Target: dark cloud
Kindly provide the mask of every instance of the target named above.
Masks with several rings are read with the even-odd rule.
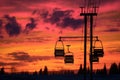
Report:
[[[35,14],[40,15],[40,17],[44,19],[44,20],[47,19],[48,15],[49,17],[49,11],[46,9],[35,9],[34,11],[33,9],[32,15],[37,15]]]
[[[42,60],[48,60],[52,58],[51,56],[31,56],[27,53],[23,52],[11,52],[13,53],[8,53],[8,56],[12,57],[14,61],[15,60],[27,62],[30,62]]]
[[[57,8],[56,7],[53,11],[53,12],[50,17],[49,20],[50,23],[51,21],[51,24],[55,24],[60,22],[62,19],[62,18],[71,16],[71,13],[74,11],[70,10],[63,11]]]
[[[69,27],[73,29],[75,29],[80,28],[83,23],[83,19],[77,19],[72,17],[72,16],[74,13],[74,11],[72,10],[62,10],[58,8],[53,9],[53,11],[50,15],[50,12],[46,11],[44,11],[39,15],[42,17],[43,21],[47,23],[51,23],[53,26],[54,24],[61,28],[64,28]]]
[[[15,52],[7,54],[15,59],[14,60],[27,61],[29,61],[30,55],[29,57],[28,53],[22,52]]]
[[[0,66],[12,66],[10,65],[15,66],[21,66],[25,64],[18,62],[8,62],[10,63],[4,62],[0,62]]]
[[[17,21],[15,16],[4,15],[4,17],[7,23],[5,25],[5,30],[8,34],[10,37],[17,36],[22,32],[21,26]],[[36,28],[36,26],[37,24],[35,19],[33,18],[28,19],[30,20],[30,22],[26,24],[25,28],[23,32],[28,33],[35,28]],[[1,27],[3,23],[4,22],[0,21],[0,26],[1,24],[0,29],[0,30],[3,28]]]
[[[109,29],[103,31],[105,32],[120,32],[120,29],[116,28],[111,28]]]
[[[9,36],[12,37],[10,36],[15,36],[19,35],[21,31],[21,27],[16,20],[16,17],[12,16],[14,17],[10,17],[9,15],[5,15],[4,18],[6,18],[7,22],[9,22],[5,25],[5,29]]]
[[[111,47],[111,49],[109,51],[110,54],[116,53],[120,54],[120,48],[118,47],[114,48],[116,47]]]
[[[60,24],[60,26],[63,28],[70,27],[75,30],[76,29],[80,28],[83,23],[83,20],[81,19],[76,19],[69,17],[65,18],[63,20]]]
[[[36,25],[36,20],[34,18],[30,18],[30,23],[27,23],[24,31],[26,33],[30,33],[28,32],[32,30],[36,27],[37,23]]]

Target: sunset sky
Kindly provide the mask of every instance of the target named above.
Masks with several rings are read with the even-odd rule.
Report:
[[[54,56],[54,51],[55,43],[58,39],[59,36],[83,36],[84,26],[84,21],[82,16],[80,16],[80,6],[81,0],[0,0],[0,68],[4,66],[6,68],[8,68],[14,67],[16,72],[24,71],[28,71],[30,72],[35,71],[39,71],[41,68],[44,69],[44,66],[47,66],[49,71],[66,70],[78,70],[81,63],[82,65],[83,63],[83,51],[84,53],[83,46],[83,41],[64,41],[64,45],[71,44],[70,51],[74,53],[74,60],[75,60],[74,64],[64,64],[64,59],[62,58],[57,58],[57,60]],[[98,16],[94,18],[95,20],[95,27],[93,28],[94,32],[94,36],[95,35],[99,36],[99,39],[102,40],[105,54],[103,58],[100,58],[100,60],[98,63],[94,63],[94,69],[101,68],[102,68],[105,63],[109,69],[110,64],[115,62],[118,63],[120,62],[120,9],[119,4],[120,6],[120,0],[103,0],[102,4],[101,4],[99,9]],[[89,44],[88,42],[87,57],[87,66],[89,66]],[[65,51],[68,51],[66,50],[66,46],[65,45]],[[10,71],[9,69],[7,70]]]

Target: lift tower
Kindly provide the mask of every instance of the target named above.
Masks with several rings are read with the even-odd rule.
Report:
[[[87,23],[89,18],[90,20],[89,19],[90,23],[90,26],[89,24],[90,28],[90,80],[93,80],[92,74],[92,70],[93,66],[92,67],[93,63],[92,65],[92,58],[93,60],[92,55],[93,49],[92,51],[93,45],[93,19],[95,15],[96,17],[98,12],[100,1],[101,0],[81,0],[81,6],[80,4],[81,11],[80,16],[84,16],[84,80],[86,80],[86,61],[87,47],[87,30],[88,26]]]

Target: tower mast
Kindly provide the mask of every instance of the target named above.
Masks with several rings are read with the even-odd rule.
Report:
[[[84,80],[86,80],[86,64],[87,56],[86,58],[87,50],[87,31],[88,25],[87,24],[89,17],[90,19],[90,35],[89,33],[90,37],[90,57],[89,55],[90,59],[89,57],[90,61],[90,80],[93,80],[93,74],[92,76],[93,68],[92,58],[93,60],[92,55],[93,49],[92,51],[93,45],[93,20],[95,15],[96,17],[98,13],[99,1],[100,0],[84,0],[81,6],[80,5],[81,11],[80,16],[83,16],[84,18]]]

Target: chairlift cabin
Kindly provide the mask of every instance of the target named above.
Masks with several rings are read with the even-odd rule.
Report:
[[[99,58],[93,55],[92,58],[92,62],[99,62]]]
[[[64,52],[64,45],[62,40],[57,40],[59,41],[56,41],[54,53],[55,57],[64,57],[65,53]]]
[[[69,46],[71,45],[67,45],[68,47],[68,51],[69,52],[65,53],[64,60],[65,64],[70,63],[74,63],[74,58],[73,53],[69,51]]]
[[[65,56],[64,61],[66,64],[69,63],[74,63],[74,59],[73,54],[72,52],[68,52],[70,53],[65,53]]]
[[[94,56],[99,57],[103,57],[104,55],[104,53],[102,41],[97,39],[94,43],[94,44],[93,50]]]

